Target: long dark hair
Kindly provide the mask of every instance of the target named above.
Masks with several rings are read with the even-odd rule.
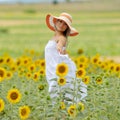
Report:
[[[70,33],[70,28],[68,27],[63,33],[63,35],[67,38]]]

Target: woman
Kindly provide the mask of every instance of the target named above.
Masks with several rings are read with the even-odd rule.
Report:
[[[54,98],[58,96],[57,87],[54,86],[58,86],[57,79],[54,78],[57,78],[59,77],[56,74],[56,67],[59,63],[63,63],[67,64],[69,69],[68,73],[65,77],[66,79],[66,83],[63,88],[67,89],[68,88],[74,89],[72,88],[74,87],[71,83],[76,76],[75,71],[76,73],[76,67],[73,61],[71,60],[66,52],[66,48],[68,43],[68,36],[74,36],[78,35],[78,31],[74,28],[71,26],[72,22],[72,18],[70,14],[66,13],[61,13],[59,17],[53,16],[49,14],[46,17],[46,23],[49,29],[55,32],[54,36],[48,42],[45,48],[45,53],[46,71],[46,76],[49,86],[49,91],[51,98]],[[74,97],[70,94],[66,93],[65,96],[66,99],[72,100],[73,98]],[[86,88],[83,89],[85,93],[83,96],[80,97],[82,98],[86,96]],[[83,83],[81,84],[85,87],[86,87]],[[54,80],[52,79],[56,79]]]

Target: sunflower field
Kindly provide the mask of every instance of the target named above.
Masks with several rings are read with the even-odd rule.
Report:
[[[91,2],[82,2],[62,4],[53,5],[49,4],[27,4],[27,5],[19,3],[14,5],[0,5],[0,120],[120,120],[120,59],[119,55],[120,49],[120,42],[119,38],[120,28],[120,15],[119,0],[94,0]],[[45,66],[44,52],[44,48],[46,44],[51,37],[53,33],[48,29],[45,23],[45,18],[46,14],[51,13],[55,15],[60,15],[58,14],[64,11],[66,11],[72,14],[74,20],[73,25],[79,32],[80,30],[80,35],[74,38],[69,38],[68,53],[70,57],[75,63],[77,68],[76,73],[76,78],[70,83],[74,86],[73,90],[69,89],[63,89],[66,84],[66,80],[65,77],[68,73],[69,67],[64,63],[59,64],[56,68],[56,74],[60,77],[57,79],[52,79],[58,83],[54,87],[58,87],[58,91],[54,91],[54,94],[58,94],[60,95],[52,100],[48,91],[49,87],[46,79]],[[69,104],[65,101],[63,101],[65,93],[70,93],[73,97],[72,101],[68,99]],[[83,88],[83,90],[85,86],[87,94],[82,100],[82,95],[84,92],[80,89]],[[85,83],[83,87],[81,83]],[[78,89],[75,89],[77,85]]]
[[[52,101],[48,92],[48,85],[45,76],[45,60],[38,58],[35,54],[25,54],[16,59],[12,58],[9,54],[0,57],[0,120],[17,120],[21,119],[36,120],[54,120],[58,119],[62,120],[72,120],[72,119],[76,120],[80,119],[87,120],[98,120],[102,119],[107,120],[118,120],[120,115],[120,87],[119,89],[120,81],[120,64],[113,61],[109,59],[104,58],[101,59],[100,55],[96,55],[92,57],[88,58],[88,57],[82,54],[76,57],[72,58],[76,64],[77,68],[76,75],[78,79],[75,79],[74,84],[76,83],[78,85],[82,80],[87,86],[87,92],[88,94],[86,98],[78,102],[78,103],[73,100],[69,105],[65,104],[62,100],[62,96],[64,93],[64,91],[59,91],[60,96],[56,99],[56,103],[53,105]],[[60,88],[66,84],[64,77],[67,73],[66,71],[69,69],[65,64],[61,64],[56,68],[58,76],[63,77],[57,80],[59,88]],[[77,95],[78,91],[72,91],[72,95],[75,97],[81,97]]]

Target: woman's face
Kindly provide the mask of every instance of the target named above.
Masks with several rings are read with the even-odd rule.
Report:
[[[62,20],[59,20],[59,18],[56,22],[56,27],[57,31],[62,32],[64,32],[68,27],[66,23]]]

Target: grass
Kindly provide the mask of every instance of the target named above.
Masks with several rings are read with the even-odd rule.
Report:
[[[119,55],[120,47],[119,41],[120,25],[120,16],[119,12],[120,10],[118,5],[119,1],[117,0],[113,2],[111,1],[102,1],[96,0],[98,1],[89,2],[62,4],[55,5],[49,4],[31,4],[25,5],[21,4],[9,5],[0,5],[0,52],[1,50],[0,55],[6,52],[9,52],[12,56],[16,57],[22,54],[25,49],[33,49],[38,52],[42,53],[44,52],[44,48],[48,40],[52,37],[53,33],[47,27],[45,23],[45,18],[46,14],[50,13],[58,16],[61,12],[65,11],[70,13],[73,17],[73,26],[80,32],[79,36],[69,38],[69,41],[68,52],[69,50],[71,55],[76,55],[78,49],[83,49],[86,55],[90,56],[99,53],[104,56],[117,56]],[[6,30],[8,32],[3,32]],[[34,11],[35,12],[30,12],[30,11]]]

